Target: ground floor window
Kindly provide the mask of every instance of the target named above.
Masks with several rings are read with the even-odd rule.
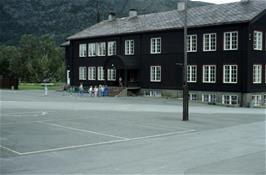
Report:
[[[150,81],[153,82],[160,82],[161,80],[161,66],[151,66],[150,69]]]
[[[197,94],[189,94],[189,100],[194,101],[198,100],[197,99]]]
[[[88,67],[88,80],[95,80],[96,78],[96,67]]]
[[[215,103],[216,101],[216,95],[212,94],[203,94],[202,97],[202,102],[211,103]]]
[[[108,69],[107,72],[108,76],[107,74],[108,78],[107,76],[108,81],[115,81],[116,79],[116,69]]]
[[[223,95],[222,98],[222,104],[229,105],[234,105],[238,104],[238,96],[234,95]]]
[[[262,103],[262,96],[260,95],[254,95],[252,96],[252,100],[253,106],[255,106],[256,107],[261,105]]]
[[[103,81],[105,79],[104,74],[104,68],[102,67],[98,67],[97,70],[97,76],[99,77],[97,77],[99,81]]]
[[[86,80],[86,67],[79,67],[79,80]]]

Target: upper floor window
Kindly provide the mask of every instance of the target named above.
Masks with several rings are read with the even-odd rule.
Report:
[[[126,40],[125,43],[125,55],[134,55],[134,40]]]
[[[101,43],[97,43],[97,56],[105,56],[106,54],[106,43],[104,42],[99,42]]]
[[[97,72],[98,80],[102,81],[105,80],[104,73],[104,69],[105,68],[101,67],[96,68],[98,69]]]
[[[86,80],[86,67],[79,67],[79,80]]]
[[[192,83],[197,81],[197,66],[195,65],[188,65],[187,70],[187,82],[188,82]]]
[[[234,32],[225,32],[224,35],[224,50],[237,50],[238,48],[238,32],[236,31],[232,31]]]
[[[109,42],[108,43],[108,56],[116,55],[116,41],[111,41]]]
[[[86,57],[87,55],[87,44],[80,44],[79,47],[79,57]]]
[[[238,69],[237,65],[224,65],[223,70],[223,76],[224,74],[223,81],[225,83],[237,83],[238,70],[237,67]]]
[[[214,65],[204,65],[203,68],[203,83],[215,83],[216,81],[216,66]]]
[[[161,52],[161,38],[151,38],[151,54],[160,54]]]
[[[150,69],[150,81],[153,82],[160,82],[161,80],[161,66],[151,66]]]
[[[95,80],[96,78],[96,67],[88,67],[88,80]]]
[[[254,84],[258,84],[262,82],[262,65],[253,65],[253,82]]]
[[[255,31],[254,32],[253,40],[254,38],[253,42],[253,46],[254,50],[264,50],[262,49],[263,47],[263,32]]]
[[[203,37],[203,51],[216,51],[216,33],[207,33],[209,34],[204,34]]]
[[[88,46],[88,55],[89,57],[93,57],[96,56],[96,43],[89,43]]]
[[[190,52],[196,52],[197,50],[197,35],[188,35],[187,38],[187,51]]]

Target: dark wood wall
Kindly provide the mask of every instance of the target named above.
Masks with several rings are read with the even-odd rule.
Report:
[[[197,83],[189,83],[189,90],[210,91],[246,92],[253,91],[257,91],[265,88],[265,74],[263,71],[263,85],[257,87],[251,83],[252,79],[252,68],[253,62],[259,62],[265,64],[265,51],[252,51],[251,47],[253,43],[253,39],[250,35],[253,31],[254,28],[264,30],[265,32],[265,16],[259,20],[258,20],[253,24],[246,23],[236,24],[205,27],[189,29],[189,34],[197,34],[197,52],[188,54],[188,64],[193,64],[197,65]],[[82,66],[103,66],[108,57],[93,57],[79,58],[78,55],[80,43],[100,42],[117,41],[117,54],[124,56],[124,44],[126,39],[134,39],[135,43],[135,54],[132,56],[127,56],[133,59],[138,59],[140,63],[139,66],[138,79],[139,85],[143,88],[166,89],[182,89],[182,68],[181,64],[183,63],[183,30],[169,30],[167,31],[162,31],[146,33],[141,33],[111,37],[106,37],[71,41],[72,62],[73,68],[71,73],[72,85],[79,85],[79,67]],[[223,33],[229,31],[238,31],[239,43],[237,51],[223,51]],[[238,64],[238,84],[223,84],[223,64]],[[202,65],[213,64],[217,66],[216,83],[202,83]],[[203,33],[217,33],[217,49],[213,52],[203,52]],[[162,37],[162,53],[157,55],[150,54],[150,39],[153,37]],[[150,82],[150,65],[160,65],[162,69],[161,83]],[[85,80],[84,85],[95,85],[102,84],[105,82],[91,81]],[[263,66],[263,70],[265,71],[265,66]]]

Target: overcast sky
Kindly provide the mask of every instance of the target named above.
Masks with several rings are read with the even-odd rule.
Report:
[[[191,0],[194,1],[201,1],[213,3],[219,4],[228,3],[234,2],[238,2],[241,0]]]

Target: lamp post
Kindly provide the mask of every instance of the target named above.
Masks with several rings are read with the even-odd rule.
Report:
[[[184,56],[183,77],[184,75],[183,80],[183,121],[188,121],[189,119],[189,106],[188,95],[189,93],[187,81],[187,16],[188,0],[184,0],[185,5],[184,10]]]

